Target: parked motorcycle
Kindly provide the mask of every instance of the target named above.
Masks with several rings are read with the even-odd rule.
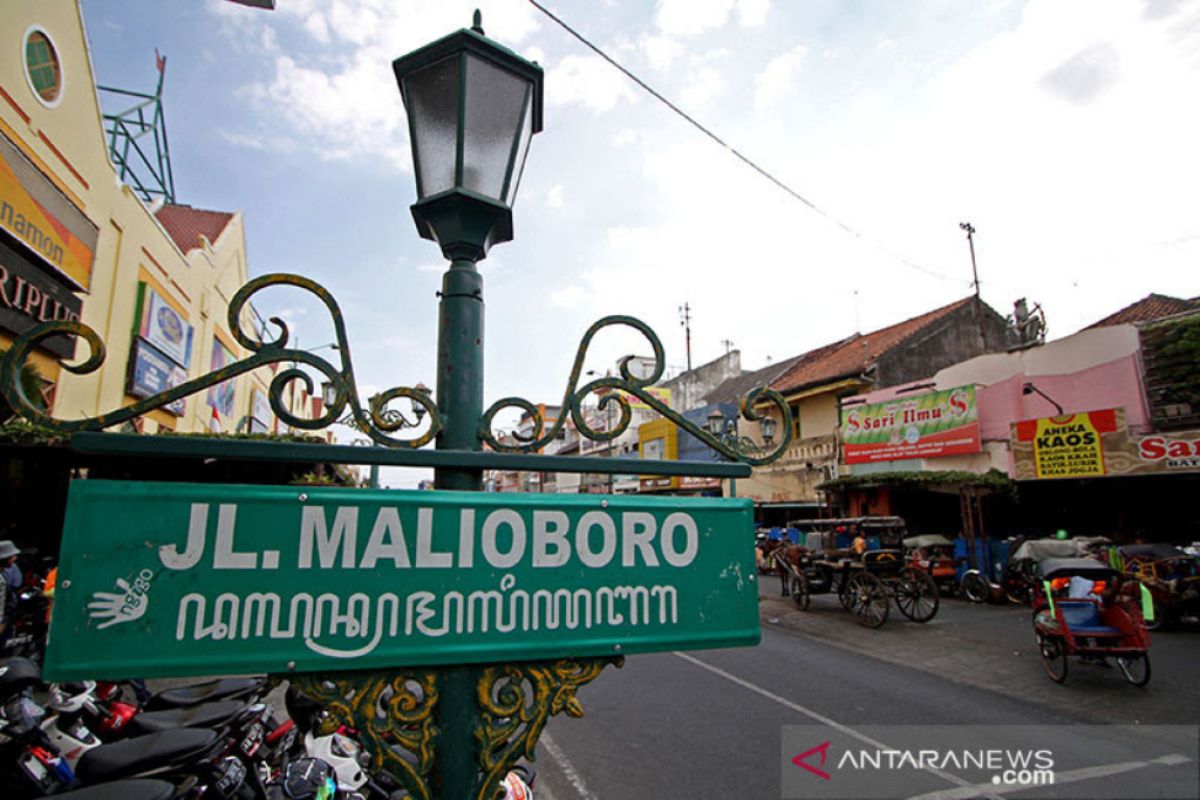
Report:
[[[199,728],[162,730],[111,743],[101,743],[82,722],[84,703],[80,694],[69,695],[53,687],[43,692],[38,666],[25,658],[0,659],[0,785],[6,788],[5,798],[38,797],[68,789],[151,774],[172,781],[182,795],[255,800],[265,795],[265,780],[271,776],[261,763],[245,756],[244,742],[232,740],[223,732]]]

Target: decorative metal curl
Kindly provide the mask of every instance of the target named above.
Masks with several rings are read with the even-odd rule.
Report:
[[[99,416],[73,420],[58,420],[35,406],[26,395],[18,375],[22,367],[40,341],[63,334],[77,336],[88,345],[88,356],[81,364],[62,364],[62,368],[74,374],[89,374],[99,369],[106,359],[106,347],[97,332],[77,321],[52,321],[38,325],[16,339],[0,364],[0,392],[17,414],[34,423],[61,432],[100,430],[122,423],[256,369],[279,362],[292,364],[274,375],[268,389],[269,404],[279,420],[294,428],[316,431],[337,422],[347,407],[356,427],[376,443],[388,447],[418,448],[429,442],[442,430],[442,419],[430,394],[421,388],[397,387],[371,397],[365,410],[359,399],[343,317],[337,302],[326,289],[310,279],[292,274],[270,274],[251,280],[239,289],[229,304],[227,319],[231,335],[252,354],[241,360],[120,409]],[[288,348],[289,330],[284,320],[272,316],[269,321],[280,331],[276,339],[261,342],[242,328],[242,312],[254,294],[265,288],[279,285],[295,286],[316,295],[330,313],[335,330],[337,348],[342,363],[340,370],[328,361],[308,351]],[[297,365],[303,364],[319,372],[334,387],[334,398],[319,417],[311,419],[296,416],[283,402],[284,390],[290,382],[299,380],[309,394],[315,393],[314,379]],[[388,435],[407,427],[398,421],[386,404],[404,396],[427,411],[430,425],[425,433],[411,440],[401,440]]]
[[[521,757],[534,761],[536,745],[551,715],[563,713],[576,718],[584,716],[584,710],[576,695],[579,688],[595,679],[607,665],[623,666],[623,656],[601,658],[513,664],[490,666],[483,670],[476,687],[480,721],[474,735],[479,744],[479,764],[484,775],[476,800],[492,800],[503,777]]]
[[[430,800],[429,779],[434,760],[434,738],[436,730],[433,713],[438,699],[435,673],[426,669],[395,672],[365,672],[327,675],[315,674],[291,675],[288,679],[296,691],[325,706],[326,714],[319,724],[317,734],[329,735],[342,725],[356,729],[364,739],[363,744],[371,759],[371,772],[386,771],[397,778],[414,800]],[[405,758],[396,748],[404,748],[412,758]]]
[[[528,452],[540,450],[554,440],[563,429],[568,411],[580,435],[595,441],[610,441],[625,433],[632,420],[632,409],[627,395],[634,396],[665,418],[729,459],[755,465],[765,464],[776,460],[784,453],[792,439],[792,416],[786,401],[777,391],[764,387],[756,388],[740,401],[741,417],[752,422],[762,421],[768,414],[757,407],[763,404],[774,407],[780,415],[781,435],[777,444],[760,445],[745,436],[734,439],[714,437],[703,428],[672,409],[647,390],[662,377],[665,366],[664,352],[660,340],[649,326],[634,317],[615,315],[602,318],[587,329],[579,345],[562,402],[562,411],[547,433],[543,416],[534,404],[524,398],[509,397],[496,401],[481,416],[478,434],[481,440],[497,451]],[[628,366],[635,356],[626,356],[619,361],[620,377],[606,377],[578,386],[586,353],[592,339],[603,328],[618,325],[631,327],[643,335],[653,350],[653,368],[646,378],[634,378]],[[492,433],[494,419],[502,409],[519,408],[533,420],[533,429],[529,435],[513,432],[516,444],[500,442]],[[619,420],[611,428],[600,430],[590,427],[583,413],[583,404],[587,396],[607,389],[599,398],[597,407],[602,411],[615,402],[620,412]]]

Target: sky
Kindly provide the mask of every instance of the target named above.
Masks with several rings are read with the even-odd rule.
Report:
[[[311,277],[331,290],[344,311],[362,397],[395,385],[435,384],[436,292],[445,266],[436,245],[418,238],[408,208],[416,199],[406,121],[391,60],[470,23],[479,6],[487,35],[545,68],[545,128],[535,136],[513,212],[515,237],[481,261],[486,305],[485,404],[512,394],[537,402],[560,403],[581,335],[592,322],[611,313],[636,316],[659,333],[671,373],[688,361],[679,306],[690,307],[692,362],[699,366],[736,347],[745,369],[755,369],[860,331],[876,330],[972,293],[970,253],[959,222],[973,223],[982,299],[1004,315],[1021,296],[1045,309],[1051,338],[1065,336],[1152,292],[1188,297],[1200,296],[1200,3],[1177,0],[1013,0],[976,4],[950,0],[545,0],[546,8],[806,201],[781,190],[610,66],[525,0],[279,0],[271,12],[219,0],[82,0],[97,82],[132,89],[153,89],[155,47],[167,57],[164,102],[179,203],[245,215],[250,275],[290,271]],[[304,349],[333,341],[323,309],[294,289],[261,293],[257,308],[287,318]],[[621,355],[650,353],[644,339],[618,329],[595,340],[584,369],[609,370]],[[424,472],[385,470],[385,482],[410,486]]]

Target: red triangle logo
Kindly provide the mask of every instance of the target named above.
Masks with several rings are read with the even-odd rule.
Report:
[[[808,763],[807,759],[816,754],[820,755],[820,766],[822,767],[826,764],[828,750],[832,742],[827,741],[822,744],[808,750],[793,757],[791,760],[793,764],[812,773],[825,780],[831,780],[831,775],[823,770]]]

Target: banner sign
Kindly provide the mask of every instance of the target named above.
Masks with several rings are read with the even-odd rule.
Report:
[[[1015,478],[1019,480],[1119,476],[1200,472],[1200,430],[1134,435],[1128,431],[1124,408],[1117,408],[1019,422],[1012,424],[1011,431]]]
[[[230,417],[234,415],[234,404],[236,385],[235,380],[231,379],[209,388],[206,395],[207,406],[214,409],[223,416]],[[222,344],[220,340],[214,336],[212,344],[210,363],[210,371],[215,372],[233,363],[235,358],[232,352]]]
[[[744,499],[585,496],[76,480],[71,483],[44,675],[50,681],[353,669],[526,660],[756,645],[760,635],[754,562],[752,501]]]
[[[193,337],[193,326],[147,283],[140,283],[139,287],[142,294],[140,302],[141,313],[138,334],[179,365],[185,369],[189,368]]]
[[[0,226],[82,290],[88,289],[99,229],[5,137],[0,134]]]
[[[259,388],[254,388],[252,392],[250,432],[255,433],[268,433],[274,428],[274,415],[267,394]]]
[[[846,464],[865,463],[977,453],[981,451],[981,445],[974,385],[970,385],[872,404],[842,408],[840,431]]]
[[[187,373],[155,348],[143,340],[135,339],[130,361],[130,371],[126,390],[129,395],[140,398],[145,398],[173,388],[187,381]],[[177,417],[182,417],[186,411],[186,398],[180,398],[162,408]]]
[[[83,302],[66,283],[50,271],[37,266],[32,258],[0,241],[0,328],[13,334],[21,335],[39,323],[58,320],[79,321]],[[75,340],[70,336],[54,336],[40,341],[38,346],[60,357],[70,359],[74,356]]]

